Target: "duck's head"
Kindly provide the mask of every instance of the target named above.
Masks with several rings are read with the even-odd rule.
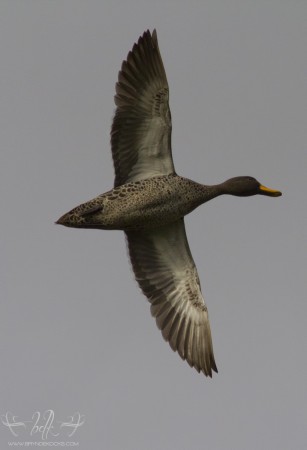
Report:
[[[248,176],[241,176],[239,177],[235,177],[230,179],[226,181],[222,184],[224,193],[227,194],[243,197],[246,196],[251,196],[259,194],[273,197],[277,197],[283,194],[279,191],[268,188],[259,183],[255,178]]]

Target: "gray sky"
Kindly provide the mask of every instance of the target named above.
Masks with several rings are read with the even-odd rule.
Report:
[[[303,450],[307,449],[306,276],[307,215],[306,210],[306,33],[307,3],[299,0],[142,1],[2,0],[0,5],[1,99],[1,288],[0,345],[1,358],[0,415],[9,411],[25,422],[35,413],[53,409],[56,421],[66,421],[76,410],[85,415],[85,422],[69,440],[63,431],[58,440],[78,441],[80,449],[99,448],[110,450],[177,449],[248,450]],[[109,132],[114,109],[114,86],[122,60],[143,31],[156,28],[170,87],[170,103],[173,121],[173,154],[177,173],[209,185],[237,175],[253,175],[267,186],[283,191],[282,198],[219,198],[199,208],[186,219],[187,233],[209,309],[218,374],[210,381],[190,368],[164,342],[150,314],[149,305],[134,281],[121,231],[75,230],[53,225],[63,213],[113,187],[113,168],[109,143]],[[40,436],[18,428],[18,439],[0,422],[0,447],[6,449],[10,440],[40,440]]]

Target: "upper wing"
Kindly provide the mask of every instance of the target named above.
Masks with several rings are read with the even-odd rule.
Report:
[[[111,132],[111,140],[112,152],[115,170],[115,186],[146,178],[174,173],[174,169],[171,152],[171,116],[168,102],[169,94],[167,79],[159,50],[156,31],[154,30],[152,34],[148,31],[144,32],[127,56],[127,60],[123,62],[116,86],[115,102],[117,107],[113,121]]]
[[[130,256],[135,276],[143,292],[148,298],[151,304],[151,311],[163,336],[170,344],[171,348],[175,351],[193,367],[199,372],[201,371],[207,376],[212,376],[212,370],[217,371],[213,351],[210,327],[207,309],[202,295],[197,271],[187,241],[183,219],[172,224],[155,230],[126,232]]]

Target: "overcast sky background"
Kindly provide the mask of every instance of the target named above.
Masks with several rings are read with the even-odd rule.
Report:
[[[0,414],[11,412],[25,422],[37,411],[54,410],[56,420],[64,421],[77,410],[85,416],[85,423],[69,440],[79,441],[79,449],[134,450],[155,449],[269,450],[307,450],[306,277],[307,252],[306,171],[307,166],[306,87],[307,5],[305,1],[265,0],[156,1],[0,0],[0,45],[1,209]],[[114,110],[114,87],[122,61],[144,30],[156,28],[170,87],[170,103],[173,121],[173,154],[177,173],[210,185],[238,175],[252,175],[267,186],[283,191],[282,198],[255,197],[251,198],[221,197],[203,206],[186,218],[187,233],[209,309],[218,374],[209,380],[192,369],[165,343],[150,314],[149,306],[133,278],[122,232],[68,229],[53,224],[62,214],[112,187],[114,174],[108,135]],[[0,447],[6,449],[10,440],[40,440],[38,435],[19,430],[20,438],[14,438],[7,427],[0,423]]]

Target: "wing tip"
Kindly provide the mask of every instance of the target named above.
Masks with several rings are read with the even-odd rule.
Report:
[[[145,38],[149,38],[153,40],[153,41],[157,41],[157,32],[155,27],[152,32],[148,29],[143,32],[143,35],[140,36],[139,41]]]
[[[160,330],[165,341],[167,341],[173,351],[178,353],[181,358],[188,363],[190,367],[195,369],[198,373],[202,373],[207,377],[212,378],[213,372],[218,373],[218,370],[215,361],[212,345],[211,334],[207,336],[203,345],[197,346],[196,336],[192,336],[191,331],[193,328],[189,320],[186,324],[186,320],[183,318],[174,326],[177,317],[178,320],[179,315],[174,315],[168,305],[163,304],[161,301],[159,313],[155,311],[151,311],[156,320],[157,325]]]

